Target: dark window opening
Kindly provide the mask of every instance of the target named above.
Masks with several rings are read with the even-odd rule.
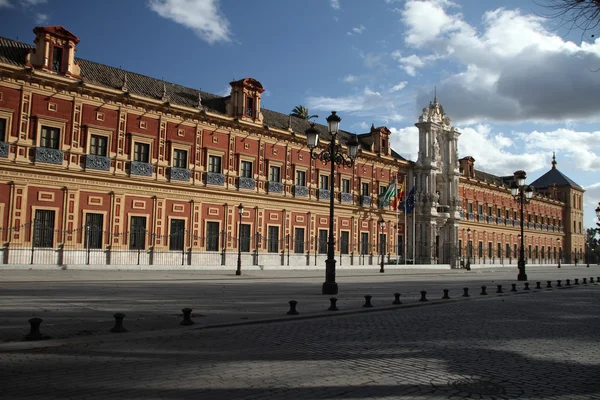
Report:
[[[219,251],[219,222],[207,222],[206,231],[206,251]]]
[[[281,181],[280,176],[280,167],[278,166],[270,166],[270,170],[269,179],[271,182],[279,182]]]
[[[318,243],[318,253],[321,254],[327,254],[327,241],[328,231],[326,230],[319,230]]]
[[[60,129],[52,127],[42,126],[41,131],[41,135],[40,146],[46,148],[59,149],[60,133]]]
[[[349,232],[347,231],[343,231],[341,232],[340,243],[340,253],[343,254],[349,254]]]
[[[253,173],[252,169],[252,165],[253,163],[249,161],[242,161],[241,164],[241,176],[247,178],[252,178]]]
[[[136,142],[134,145],[134,161],[138,162],[149,163],[149,155],[150,145],[147,143],[142,143]]]
[[[145,249],[146,241],[145,242],[146,234],[146,217],[135,216],[131,217],[130,236],[130,249],[136,250],[140,250]]]
[[[209,155],[209,172],[214,173],[221,173],[221,157],[219,156],[215,156],[211,155],[210,157]]]
[[[57,46],[53,47],[52,60],[52,71],[57,72],[62,72],[63,56],[63,49]]]
[[[269,226],[268,231],[268,252],[271,253],[277,253],[279,249],[279,227],[277,226]]]
[[[102,248],[103,220],[103,214],[91,213],[86,214],[84,243],[84,247],[92,249],[98,249]]]
[[[98,135],[91,135],[90,144],[90,154],[93,155],[107,157],[107,149],[108,139],[106,136]]]
[[[294,235],[294,252],[297,253],[304,253],[304,228],[295,228]]]
[[[169,249],[172,251],[184,251],[185,224],[185,220],[181,219],[172,219],[170,225],[170,229],[169,233],[170,235]]]
[[[189,168],[188,167],[188,163],[187,156],[188,152],[185,150],[179,149],[174,149],[173,154],[173,167],[185,169]]]
[[[240,243],[240,251],[243,252],[250,252],[250,228],[251,228],[250,224],[241,224],[240,227],[239,237]]]
[[[55,211],[51,210],[36,210],[34,223],[33,246],[36,247],[52,248],[54,239],[54,229]]]

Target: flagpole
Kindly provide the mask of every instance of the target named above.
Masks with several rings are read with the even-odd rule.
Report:
[[[408,231],[407,220],[406,205],[404,208],[404,255],[405,265],[407,265],[407,253],[408,247],[407,249],[408,241]],[[406,181],[406,174],[404,177],[403,190],[405,191],[407,190]]]

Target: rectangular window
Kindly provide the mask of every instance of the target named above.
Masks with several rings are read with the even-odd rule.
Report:
[[[491,242],[488,242],[488,258],[492,258],[493,254],[493,247]]]
[[[386,244],[387,239],[387,235],[385,234],[379,234],[379,250],[380,254],[386,254],[387,246],[387,242]]]
[[[250,161],[242,161],[241,164],[241,177],[250,178],[254,177],[253,176],[253,170],[252,165],[254,164]]]
[[[91,135],[90,140],[90,155],[93,155],[106,157],[108,153],[107,154],[107,149],[108,139],[106,136],[98,135]]]
[[[510,245],[507,243],[505,247],[506,255],[505,253],[505,258],[510,258],[511,256],[511,252]]]
[[[41,131],[41,135],[40,146],[46,148],[59,149],[60,133],[60,129],[53,127],[42,126]]]
[[[509,219],[509,210],[505,210],[505,218],[508,219]]]
[[[501,243],[497,243],[497,256],[498,258],[502,258],[502,248]]]
[[[470,240],[468,242],[467,253],[468,251],[467,255],[469,258],[473,257],[473,242],[474,241]]]
[[[319,230],[318,243],[318,253],[321,254],[326,254],[327,252],[327,241],[328,231],[326,230]]]
[[[304,253],[304,228],[295,228],[294,233],[294,253],[296,253],[300,254]]]
[[[473,213],[473,205],[472,203],[468,203],[468,213]]]
[[[532,247],[530,244],[528,247],[528,258],[532,258]]]
[[[306,172],[301,170],[297,170],[296,173],[296,186],[306,186]]]
[[[517,244],[514,244],[513,248],[514,252],[514,258],[518,258],[519,254],[518,256],[517,248]]]
[[[343,231],[341,232],[340,243],[340,250],[341,254],[349,254],[349,232],[347,231]]]
[[[402,235],[398,235],[397,238],[397,254],[401,256],[403,255],[403,246],[404,244],[403,237]]]
[[[188,154],[187,150],[178,149],[174,149],[173,154],[173,162],[172,166],[178,168],[187,169],[189,165],[188,164],[187,156]]]
[[[145,249],[146,239],[146,217],[138,216],[132,216],[130,222],[130,244],[129,248],[133,250],[138,250]]]
[[[36,247],[53,248],[55,211],[51,210],[36,210],[35,214],[33,238],[33,246]]]
[[[253,115],[253,111],[254,105],[253,98],[249,97],[247,97],[246,102],[246,116],[252,117]]]
[[[320,175],[320,184],[319,188],[324,190],[328,190],[329,188],[329,176],[324,175]]]
[[[362,232],[361,235],[361,254],[364,255],[368,255],[369,253],[369,233],[367,232]]]
[[[5,142],[8,136],[7,127],[7,120],[3,118],[0,118],[0,142]]]
[[[488,216],[493,216],[492,211],[492,207],[490,206],[488,206]]]
[[[241,252],[250,252],[250,228],[251,228],[250,224],[241,224],[240,227],[239,237],[240,243],[240,248]]]
[[[277,253],[279,250],[279,227],[277,226],[269,226],[268,229],[268,252],[273,253]]]
[[[138,162],[149,163],[149,156],[150,144],[146,143],[135,142],[134,145],[134,161]]]
[[[53,47],[52,60],[52,71],[57,72],[62,72],[63,53],[63,49],[59,47],[55,46]]]
[[[269,181],[274,182],[281,182],[280,173],[281,170],[279,166],[270,166],[269,173]]]
[[[483,257],[483,244],[482,242],[478,242],[478,257]]]
[[[460,257],[462,257],[462,240],[459,240],[459,246],[458,250],[459,254],[457,255]]]
[[[501,209],[497,209],[497,216],[499,219],[502,215],[502,211]]]
[[[209,158],[209,166],[208,172],[215,173],[221,173],[221,157],[219,156],[210,155]]]
[[[206,229],[206,251],[219,251],[219,222],[207,222]]]
[[[171,219],[169,235],[169,250],[174,251],[184,251],[185,224],[185,220],[181,219]]]
[[[350,180],[348,179],[342,179],[342,193],[350,193]]]
[[[383,185],[380,185],[379,188],[379,195],[380,195],[384,194],[387,190],[387,186]]]
[[[478,205],[478,213],[479,215],[483,215],[483,207],[482,205]]]
[[[103,218],[103,214],[92,213],[88,213],[86,216],[85,226],[84,247],[92,249],[98,249],[102,248]]]
[[[370,196],[369,185],[369,183],[367,183],[363,182],[362,184],[361,182],[361,195],[364,196]]]

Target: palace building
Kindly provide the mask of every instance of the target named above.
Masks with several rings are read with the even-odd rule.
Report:
[[[461,266],[465,257],[471,257],[471,263],[515,264],[519,230],[518,205],[509,192],[513,177],[498,177],[475,170],[473,157],[457,158],[459,134],[435,98],[419,118],[419,155],[416,163],[405,159],[390,148],[390,130],[372,126],[369,132],[357,135],[360,150],[353,166],[340,166],[332,178],[329,165],[311,157],[304,133],[311,125],[308,121],[261,107],[262,84],[252,77],[232,82],[230,95],[223,97],[75,57],[78,38],[62,26],[35,27],[35,47],[0,37],[0,264],[6,266],[34,265],[56,267],[94,266],[98,268],[122,268],[141,265],[195,268],[236,265],[238,253],[245,268],[324,267],[329,225],[330,178],[335,182],[335,253],[339,267],[378,265],[381,255],[389,262]],[[533,183],[538,190],[526,208],[525,250],[529,263],[549,263],[583,256],[584,242],[582,219],[583,189],[557,170],[555,161],[551,170]],[[407,219],[377,198],[396,180],[415,185],[414,210]],[[324,148],[330,139],[327,127],[316,123]],[[338,135],[342,148],[352,135],[342,130]]]

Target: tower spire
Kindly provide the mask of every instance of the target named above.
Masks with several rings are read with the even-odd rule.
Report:
[[[552,169],[556,169],[556,164],[557,164],[555,156],[555,152],[553,152],[552,161]]]
[[[437,88],[438,87],[434,86],[434,104],[437,104],[438,103],[437,96]]]

